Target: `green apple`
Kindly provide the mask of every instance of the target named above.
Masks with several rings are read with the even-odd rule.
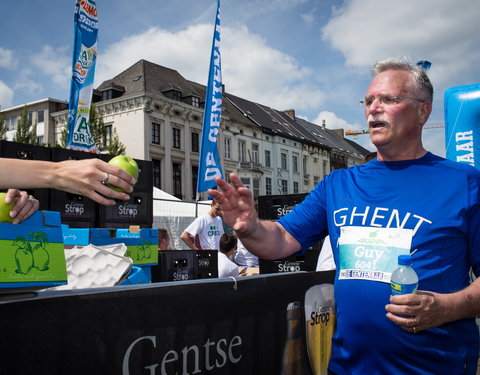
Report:
[[[132,158],[128,156],[124,155],[119,155],[112,158],[108,163],[124,170],[137,180],[139,175],[139,169],[136,161]],[[124,190],[113,185],[109,184],[109,187],[119,192],[125,192]]]
[[[5,200],[7,193],[0,193],[0,222],[9,223],[10,223],[14,220],[9,215],[10,212],[16,204],[16,200],[12,201],[10,204],[5,203]]]

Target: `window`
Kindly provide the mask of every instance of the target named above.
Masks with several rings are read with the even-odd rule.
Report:
[[[107,100],[112,99],[112,90],[104,90],[106,91],[102,91],[102,101],[103,101]]]
[[[42,134],[41,136],[37,136],[37,143],[40,145],[42,145],[44,141],[44,137]]]
[[[258,151],[259,153],[259,145],[257,144],[252,144],[252,162],[257,163],[259,162]]]
[[[327,164],[326,160],[323,160],[323,176],[325,177],[327,174]]]
[[[172,147],[178,149],[180,149],[180,140],[181,134],[180,129],[176,128],[172,128]]]
[[[30,111],[28,112],[27,113],[27,121],[28,123],[32,123],[33,122],[32,117],[32,112]]]
[[[195,200],[196,198],[197,183],[198,177],[198,166],[192,166],[192,199]]]
[[[152,159],[152,165],[153,181],[153,185],[158,188],[161,188],[161,167],[160,160],[156,159]]]
[[[200,99],[198,97],[192,96],[192,106],[196,107],[200,107]]]
[[[282,185],[281,191],[282,189],[281,193],[284,194],[288,194],[288,181],[284,179],[282,179],[281,182],[281,187]]]
[[[37,123],[43,123],[44,121],[44,110],[38,110],[37,113]]]
[[[102,140],[103,144],[104,147],[108,147],[110,144],[112,136],[112,130],[113,126],[111,124],[109,125],[105,125],[105,131],[104,136]]]
[[[239,141],[239,161],[241,162],[245,162],[246,160],[246,145],[245,141]]]
[[[172,90],[171,93],[171,99],[178,101],[181,101],[182,99],[182,94],[181,92],[176,90]]]
[[[181,164],[179,163],[173,163],[172,166],[173,189],[173,195],[178,198],[183,199],[181,185],[182,187],[181,174]]]
[[[225,159],[231,159],[231,138],[225,137],[224,140],[224,155]]]
[[[271,154],[270,150],[265,150],[265,167],[271,168],[269,167],[271,167]]]
[[[242,183],[246,188],[250,189],[250,178],[248,177],[242,177],[240,178]]]
[[[286,170],[287,170],[287,154],[283,152],[281,154],[281,169]]]
[[[152,122],[152,143],[155,144],[160,144],[160,124]]]
[[[309,173],[307,171],[307,156],[303,156],[303,173],[305,174]]]
[[[191,134],[191,151],[194,152],[198,153],[199,151],[199,133],[193,132]]]
[[[272,179],[270,177],[266,177],[265,182],[265,187],[266,195],[272,195]]]
[[[299,183],[296,181],[294,181],[293,184],[293,193],[295,194],[299,193]]]
[[[260,194],[260,180],[254,178],[253,181],[253,191],[254,199],[257,199]]]
[[[298,165],[298,155],[294,154],[292,157],[292,164],[293,172],[297,172],[297,173],[299,172]]]
[[[11,130],[15,130],[16,126],[17,120],[16,116],[9,116],[7,119],[8,126],[8,130],[11,131]]]

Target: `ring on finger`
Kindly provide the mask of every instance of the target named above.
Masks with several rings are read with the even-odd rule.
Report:
[[[28,199],[29,202],[33,204],[35,203],[36,199],[32,196],[30,195]]]
[[[108,183],[109,177],[109,173],[106,173],[106,177],[105,178],[101,183],[105,185],[106,184]]]
[[[413,333],[416,334],[417,333],[416,326],[413,326],[412,329]]]

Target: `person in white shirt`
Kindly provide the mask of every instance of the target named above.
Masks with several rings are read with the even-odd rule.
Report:
[[[221,211],[220,205],[214,200],[212,199],[211,208],[207,214],[197,217],[185,230],[180,237],[188,247],[194,250],[204,249],[205,250],[218,250],[220,239],[224,232],[222,218],[220,217]],[[194,240],[198,234],[198,242]]]
[[[237,265],[244,267],[259,267],[259,264],[258,257],[253,254],[247,250],[240,240],[238,240],[238,242],[237,246],[238,246],[237,250],[234,255],[234,260]]]
[[[220,245],[218,255],[218,277],[231,277],[229,276],[238,277],[239,275],[239,270],[237,265],[231,259],[233,255],[237,249],[237,238],[234,234],[226,233],[221,236]]]

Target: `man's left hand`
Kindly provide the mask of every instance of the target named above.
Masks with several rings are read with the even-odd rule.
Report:
[[[391,304],[387,304],[384,308],[388,311],[386,317],[403,329],[409,332],[416,333],[423,330],[439,326],[449,321],[447,317],[449,312],[447,300],[448,300],[448,295],[427,291],[417,291],[416,294],[395,295],[390,297]]]

